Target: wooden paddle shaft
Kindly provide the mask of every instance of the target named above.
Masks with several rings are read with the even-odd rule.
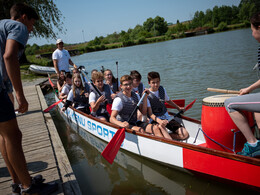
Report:
[[[238,94],[241,92],[234,90],[221,89],[213,88],[207,88],[208,91],[217,92],[221,93],[234,94]]]

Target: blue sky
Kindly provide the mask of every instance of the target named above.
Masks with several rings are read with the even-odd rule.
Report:
[[[238,6],[241,0],[73,0],[54,0],[55,3],[63,16],[64,29],[66,29],[65,34],[57,33],[58,38],[62,38],[65,43],[78,43],[91,40],[98,36],[105,36],[114,32],[121,32],[122,29],[126,31],[130,28],[134,28],[138,24],[142,25],[147,18],[152,17],[161,16],[168,22],[176,23],[178,19],[180,22],[192,19],[193,16],[196,11],[205,11],[212,8],[217,5],[218,6],[226,5],[231,6],[233,5]],[[48,40],[31,37],[27,43],[31,44],[35,43],[39,45],[55,43],[55,40],[50,39]]]

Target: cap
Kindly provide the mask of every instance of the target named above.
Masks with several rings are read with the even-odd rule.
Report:
[[[58,44],[64,41],[61,40],[63,39],[57,39],[56,44]]]

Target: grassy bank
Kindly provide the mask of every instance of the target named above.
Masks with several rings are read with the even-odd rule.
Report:
[[[28,68],[29,68],[30,64],[24,64],[20,66],[21,76],[21,78],[22,80],[31,81],[38,78],[46,78],[46,77],[41,75],[37,75],[31,72],[30,72]]]

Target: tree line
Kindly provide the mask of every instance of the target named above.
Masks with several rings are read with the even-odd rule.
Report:
[[[75,46],[69,44],[64,46],[78,49],[84,52],[88,52],[133,45],[168,40],[186,36],[186,32],[190,32],[198,30],[205,29],[209,32],[228,30],[228,27],[239,23],[238,28],[245,27],[249,27],[250,25],[249,21],[252,15],[260,10],[260,0],[242,0],[238,6],[216,6],[212,9],[207,9],[205,12],[201,11],[196,11],[193,17],[190,21],[182,22],[176,21],[176,24],[168,23],[163,17],[157,16],[154,18],[148,18],[142,25],[138,24],[133,28],[129,28],[127,31],[115,32],[106,36],[98,36],[86,43],[78,44]],[[55,44],[39,46],[36,44],[28,45],[26,49],[26,54],[29,55],[46,52],[52,52],[55,47]],[[43,27],[47,27],[46,20],[45,18],[42,22],[42,28],[37,28],[35,34],[37,36],[50,37],[55,38],[53,31],[47,32]],[[57,17],[61,15],[55,4],[50,0],[45,1],[38,1],[42,4],[47,3],[46,7],[54,7],[54,13],[51,15]],[[62,25],[52,17],[50,17],[49,22],[60,28]],[[37,7],[39,14],[41,17],[44,13],[39,11],[39,10],[43,9],[44,5]],[[25,1],[29,3],[37,1],[30,0]],[[48,29],[52,29],[54,28],[48,25]],[[6,1],[0,0],[4,2],[10,2]]]

